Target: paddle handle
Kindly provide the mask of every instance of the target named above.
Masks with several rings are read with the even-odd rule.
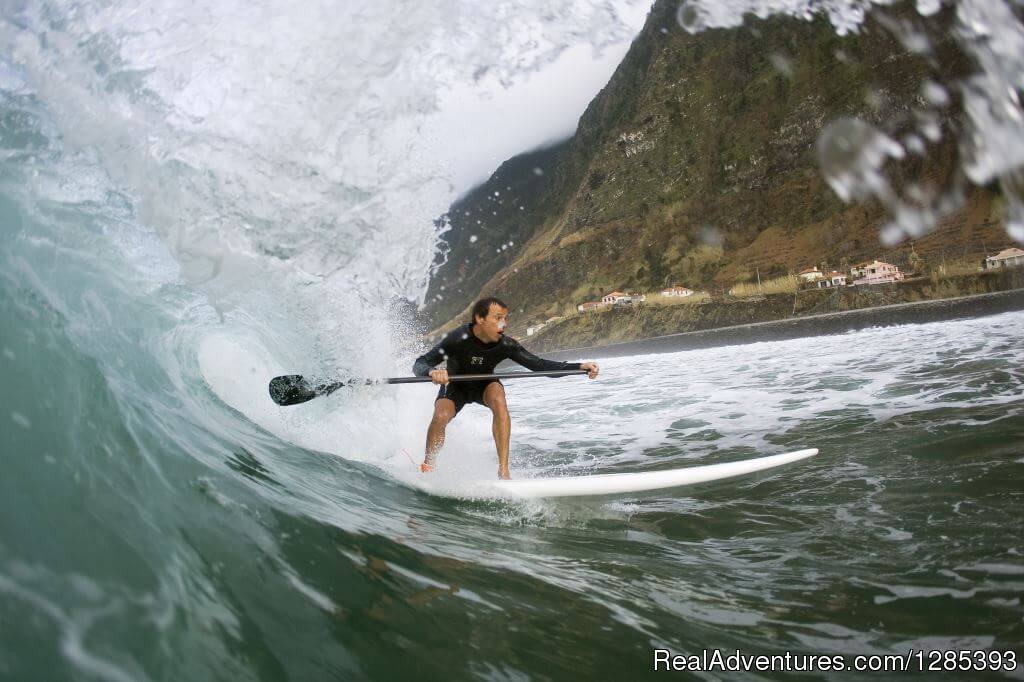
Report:
[[[276,377],[270,381],[269,392],[272,399],[278,405],[293,405],[303,403],[321,395],[329,395],[345,386],[392,384],[424,383],[433,381],[429,376],[423,377],[417,376],[380,379],[354,379],[317,384],[311,382],[301,375],[284,375]],[[498,379],[509,379],[541,376],[554,377],[582,374],[588,374],[587,370],[577,369],[566,369],[532,372],[523,372],[492,374],[474,374],[449,376],[449,382],[459,382]]]
[[[462,374],[449,376],[449,382],[475,381],[493,379],[510,379],[542,376],[555,377],[582,374],[587,374],[588,370],[576,369],[559,370],[482,374]],[[423,377],[417,376],[411,377],[400,377],[378,380],[370,379],[365,383],[370,384],[384,383],[391,384],[422,383],[432,382],[432,379],[428,376]]]

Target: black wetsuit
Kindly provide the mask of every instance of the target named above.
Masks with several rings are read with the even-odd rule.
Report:
[[[415,361],[413,373],[418,376],[427,376],[440,362],[445,361],[449,375],[468,374],[490,374],[501,361],[509,359],[533,371],[542,371],[581,368],[581,364],[555,361],[543,359],[526,350],[513,338],[503,335],[497,342],[485,344],[472,333],[472,324],[467,324],[448,333],[435,347]],[[455,403],[456,415],[468,401],[483,404],[483,393],[487,386],[496,379],[476,381],[456,382],[441,386],[435,401],[442,398],[450,399]]]

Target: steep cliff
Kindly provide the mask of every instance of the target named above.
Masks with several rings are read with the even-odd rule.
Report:
[[[814,148],[823,127],[841,117],[857,117],[920,150],[885,169],[898,185],[912,182],[942,190],[963,185],[950,127],[959,125],[960,105],[952,91],[949,103],[928,101],[923,94],[931,83],[959,79],[973,67],[940,28],[949,16],[915,28],[931,43],[927,53],[908,49],[898,38],[914,19],[913,6],[876,10],[856,35],[838,36],[825,18],[749,18],[742,27],[688,34],[675,23],[676,2],[658,1],[622,64],[582,116],[576,134],[561,146],[508,161],[486,184],[455,204],[449,214],[452,249],[447,263],[438,268],[425,308],[431,328],[446,328],[481,293],[502,296],[513,306],[518,334],[525,323],[574,310],[576,305],[612,289],[649,290],[676,283],[717,292],[758,275],[764,278],[824,262],[835,268],[882,254],[878,230],[889,217],[878,203],[843,204],[825,183]],[[949,214],[939,230],[914,245],[921,252],[939,252],[1006,240],[995,216],[998,199],[986,189],[972,189],[963,205]]]

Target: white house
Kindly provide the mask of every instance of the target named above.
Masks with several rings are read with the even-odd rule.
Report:
[[[798,273],[798,277],[805,282],[814,282],[824,277],[822,273],[815,265],[815,267],[807,268]]]
[[[693,291],[687,288],[679,286],[674,286],[674,287],[663,289],[660,294],[664,297],[685,297],[693,295]]]
[[[847,284],[847,275],[844,273],[832,271],[817,281],[818,288],[828,288],[848,285]]]
[[[904,280],[904,277],[897,266],[876,260],[870,263],[858,265],[851,269],[851,273],[857,278],[851,283],[855,286],[895,282]]]
[[[1012,247],[1003,250],[993,256],[986,257],[984,265],[986,269],[993,269],[1011,267],[1024,266],[1024,250]]]
[[[853,278],[860,278],[865,276],[866,268],[872,263],[868,262],[863,262],[855,265],[850,268],[850,273]]]
[[[549,324],[561,320],[562,316],[553,316],[542,322],[527,328],[527,335],[530,336],[539,331]],[[582,306],[578,306],[578,310],[582,311]]]
[[[632,302],[632,297],[628,294],[618,291],[614,291],[602,297],[602,303],[609,305]]]

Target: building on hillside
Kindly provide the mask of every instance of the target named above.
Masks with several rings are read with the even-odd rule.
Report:
[[[903,280],[904,276],[897,266],[876,260],[867,264],[862,264],[851,269],[851,273],[857,278],[851,284],[855,286],[897,282]]]
[[[866,273],[866,269],[874,262],[878,261],[864,261],[866,262],[859,263],[851,267],[850,270],[851,277],[855,279],[864,277]]]
[[[823,277],[823,273],[816,267],[806,268],[798,273],[798,277],[805,283],[811,283],[815,282]]]
[[[987,256],[983,264],[986,270],[1010,267],[1015,267],[1024,266],[1024,250],[1015,247],[1011,247],[1003,250],[993,256]]]
[[[582,313],[594,310],[595,309],[603,307],[608,304],[598,301],[594,301],[590,302],[586,302],[577,306],[578,312]]]
[[[614,291],[602,296],[601,302],[606,305],[612,305],[626,300],[630,298],[628,294],[618,291]]]
[[[559,321],[564,318],[560,316],[552,316],[543,322],[527,327],[527,336],[531,336],[539,331],[551,323]],[[578,310],[582,311],[582,306],[578,306]]]
[[[602,297],[602,303],[606,305],[623,304],[627,304],[632,302],[632,297],[628,294],[618,291],[614,291]]]
[[[677,285],[669,288],[663,289],[660,294],[665,297],[685,297],[693,295],[693,291],[687,288],[683,287]]]
[[[827,288],[838,287],[847,285],[848,278],[846,274],[836,271],[832,271],[817,281],[818,288]]]

